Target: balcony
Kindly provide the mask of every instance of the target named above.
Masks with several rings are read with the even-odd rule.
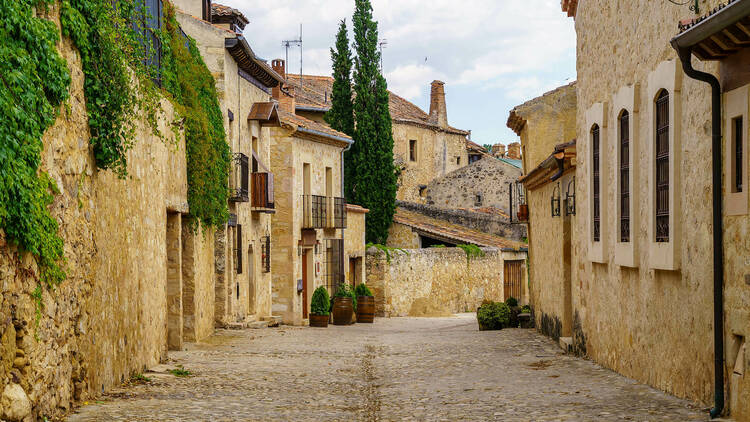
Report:
[[[230,202],[249,202],[249,161],[248,156],[242,153],[235,153],[233,156],[233,163],[230,178]]]
[[[274,194],[274,183],[273,174],[269,172],[254,172],[252,175],[252,197],[251,206],[253,212],[268,213],[275,213]]]
[[[344,198],[329,197],[314,195],[303,195],[302,199],[303,203],[303,223],[302,228],[309,229],[341,229],[346,228],[347,224],[346,207],[346,202]]]

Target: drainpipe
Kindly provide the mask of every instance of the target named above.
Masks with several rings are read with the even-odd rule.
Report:
[[[721,90],[720,83],[714,75],[694,69],[691,62],[692,47],[679,47],[676,41],[672,41],[672,45],[678,52],[685,74],[694,79],[710,84],[712,89],[712,168],[713,220],[713,255],[714,285],[714,332],[715,390],[715,405],[710,411],[710,417],[715,418],[722,414],[724,407],[724,362],[723,301],[723,281],[724,277],[723,256],[722,182],[722,164],[721,149],[722,145],[721,124]]]

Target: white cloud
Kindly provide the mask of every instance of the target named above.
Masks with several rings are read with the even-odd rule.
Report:
[[[410,65],[401,66],[387,73],[386,76],[390,90],[403,97],[412,101],[415,101],[424,96],[425,90],[429,89],[427,83],[432,81],[445,79],[445,75],[433,68],[429,66],[421,64],[408,64]]]

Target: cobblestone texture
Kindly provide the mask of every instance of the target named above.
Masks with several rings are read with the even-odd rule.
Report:
[[[159,421],[196,420],[227,421],[381,421],[404,420],[449,421],[540,421],[579,420],[682,421],[707,420],[706,413],[690,404],[618,375],[588,361],[564,355],[553,341],[531,330],[478,331],[473,313],[449,318],[408,318],[376,319],[375,325],[357,324],[353,326],[318,329],[295,327],[262,330],[220,331],[205,343],[187,345],[187,351],[170,353],[170,365],[182,365],[195,375],[181,379],[167,373],[165,365],[145,375],[152,380],[145,384],[120,388],[71,416],[69,421]]]

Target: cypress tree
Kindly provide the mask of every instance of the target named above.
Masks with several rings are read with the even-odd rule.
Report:
[[[337,34],[335,48],[330,49],[333,66],[333,77],[334,79],[331,96],[332,106],[325,116],[325,121],[334,129],[350,136],[354,134],[354,117],[352,93],[351,78],[351,74],[353,62],[349,42],[347,30],[346,21],[342,20]]]
[[[380,54],[377,49],[378,35],[377,23],[373,20],[370,0],[355,0],[355,10],[353,18],[355,50],[357,54],[354,73],[354,112],[356,123],[353,138],[355,143],[345,157],[345,165],[348,169],[349,176],[345,180],[348,199],[371,210],[367,219],[366,233],[367,242],[386,243],[395,208],[395,202],[397,187],[396,169],[393,163],[393,141],[387,84],[379,69]]]

